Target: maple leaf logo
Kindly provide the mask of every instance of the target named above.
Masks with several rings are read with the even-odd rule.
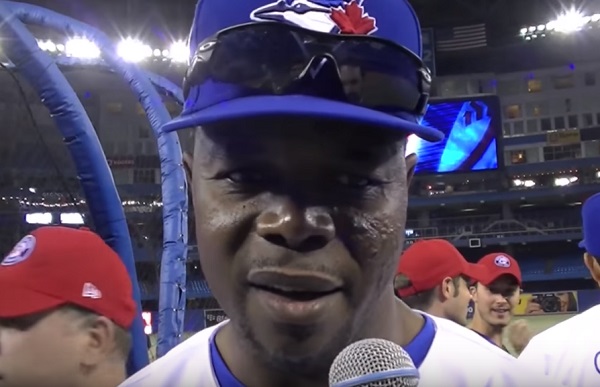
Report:
[[[340,34],[350,34],[367,35],[372,33],[377,30],[375,18],[369,16],[364,10],[363,6],[359,4],[356,0],[353,0],[338,9],[332,9],[331,18],[340,30]]]

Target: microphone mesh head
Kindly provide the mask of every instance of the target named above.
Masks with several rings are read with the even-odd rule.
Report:
[[[347,382],[353,379],[373,374],[392,370],[405,369],[415,369],[414,363],[406,351],[400,346],[387,340],[379,339],[366,339],[354,343],[348,346],[338,354],[331,366],[329,376],[329,385],[334,386],[339,383]],[[419,378],[415,376],[404,376],[400,377],[394,377],[383,380],[374,381],[367,384],[356,384],[353,386],[372,387],[414,387],[418,386]]]

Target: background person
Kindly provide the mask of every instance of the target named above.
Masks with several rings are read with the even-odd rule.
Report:
[[[474,307],[474,313],[470,328],[491,343],[509,352],[503,343],[503,331],[510,324],[514,314],[514,309],[519,303],[521,292],[522,277],[520,267],[514,258],[505,253],[490,253],[479,260],[478,264],[486,268],[486,277],[474,284],[471,288]],[[521,351],[527,343],[515,341],[513,344],[517,353]],[[513,335],[514,339],[523,335]]]
[[[115,387],[126,378],[126,362],[131,346],[131,340],[128,330],[136,314],[136,306],[132,296],[132,285],[125,267],[114,251],[96,234],[88,230],[59,227],[42,227],[21,239],[0,264],[0,387],[31,387],[35,386],[54,387]]]
[[[519,362],[532,371],[542,373],[560,382],[562,386],[577,387],[595,386],[600,384],[600,340],[597,333],[600,320],[600,304],[584,312],[554,326],[534,336],[519,357]],[[578,245],[584,249],[583,260],[593,279],[600,287],[600,194],[596,194],[586,200],[582,208],[583,231],[584,240]]]
[[[485,277],[483,267],[467,262],[460,252],[448,241],[440,239],[429,239],[416,242],[406,249],[401,256],[394,281],[394,288],[397,296],[412,308],[423,311],[432,315],[453,321],[463,326],[467,326],[467,317],[469,304],[472,298],[469,287],[470,280],[479,281]]]

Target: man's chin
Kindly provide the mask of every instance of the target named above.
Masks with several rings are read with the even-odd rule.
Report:
[[[349,341],[349,329],[326,329],[320,326],[296,326],[284,324],[264,324],[260,332],[255,332],[256,344],[275,367],[283,369],[294,369],[298,372],[322,372],[324,366],[326,371],[335,357],[346,345]]]
[[[323,344],[326,338],[316,336],[309,338],[303,342],[299,342],[294,339],[289,341],[284,338],[275,343],[271,342],[262,344],[265,350],[265,358],[270,366],[283,372],[288,372],[310,378],[327,375],[329,368],[335,357],[342,349],[333,349]]]

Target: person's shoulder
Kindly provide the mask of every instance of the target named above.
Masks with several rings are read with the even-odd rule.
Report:
[[[597,335],[597,323],[600,319],[600,304],[576,316],[570,318],[538,334],[532,338],[519,357],[519,362],[529,369],[536,369],[557,380],[569,381],[577,378],[581,381],[588,377],[590,381],[597,376],[596,362],[600,340]]]
[[[524,371],[515,358],[498,347],[492,344],[473,331],[449,320],[431,316],[436,326],[436,336],[424,363],[420,369],[421,373],[421,385],[425,387],[443,385],[450,387],[458,386],[519,387],[529,387],[533,385],[553,385],[546,382],[546,378],[542,375]]]
[[[462,356],[492,359],[500,359],[510,363],[517,362],[514,357],[502,349],[492,344],[473,331],[456,323],[446,319],[433,317],[438,329],[439,339],[447,342],[447,345],[452,345],[460,352]]]
[[[169,387],[181,385],[185,381],[193,384],[205,386],[211,386],[210,382],[212,377],[212,368],[210,358],[210,341],[211,337],[221,325],[217,325],[203,330],[192,336],[171,350],[165,355],[150,364],[123,382],[119,387],[131,387],[135,386],[144,387]]]
[[[560,340],[557,339],[573,339],[572,335],[564,334],[567,332],[571,333],[576,332],[581,333],[592,330],[595,334],[597,330],[597,325],[600,320],[600,305],[597,305],[582,313],[569,318],[539,333],[533,337],[528,346],[535,342],[552,343],[557,344]],[[548,342],[547,338],[553,338]]]

